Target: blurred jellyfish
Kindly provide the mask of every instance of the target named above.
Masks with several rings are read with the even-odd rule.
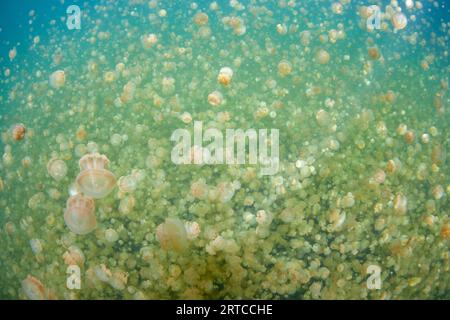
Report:
[[[57,181],[59,181],[63,179],[66,175],[68,170],[67,166],[63,160],[53,158],[48,162],[47,166],[47,170],[50,176]]]
[[[217,81],[221,84],[225,86],[228,86],[231,82],[233,75],[233,71],[231,68],[227,67],[224,67],[220,69],[217,79]]]
[[[223,101],[223,97],[221,93],[218,91],[214,91],[208,95],[208,103],[213,106],[217,106],[221,105]]]
[[[393,25],[395,30],[400,30],[405,28],[407,24],[407,20],[406,16],[402,13],[400,12],[396,12],[398,13],[394,13],[391,19],[391,21]]]
[[[81,194],[77,194],[69,198],[66,205],[66,209],[64,215],[64,219],[66,224],[70,230],[76,234],[83,235],[87,234],[93,231],[96,227],[97,223],[96,224],[95,207],[94,200]]]
[[[22,281],[21,286],[22,284],[22,290],[27,297],[31,300],[43,300],[47,299],[46,290],[44,286],[39,279],[36,278],[30,275],[29,275]]]
[[[154,34],[148,34],[150,35],[145,35],[141,38],[142,44],[143,45],[145,49],[149,49],[154,45],[157,43],[158,39],[156,35]]]
[[[58,89],[63,86],[64,86],[65,82],[65,75],[64,71],[60,70],[59,70],[52,73],[49,78],[49,82],[50,86],[56,89]]]
[[[316,53],[315,58],[318,63],[322,64],[326,64],[328,63],[330,59],[330,55],[329,54],[326,50],[322,49],[319,49]]]
[[[22,140],[25,136],[26,130],[25,126],[22,124],[15,124],[12,129],[12,138],[16,141]]]
[[[116,179],[113,173],[106,169],[109,163],[109,161],[105,155],[101,155],[97,153],[87,154],[80,159],[79,163],[81,171],[75,180],[79,186],[81,191],[85,194],[96,199],[106,197],[114,188],[116,184]]]
[[[156,237],[161,246],[165,250],[171,250],[179,252],[185,251],[187,247],[187,235],[186,231],[185,226],[182,221],[176,218],[167,218],[164,223],[159,225],[156,230]]]

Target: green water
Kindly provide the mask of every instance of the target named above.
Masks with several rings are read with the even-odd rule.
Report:
[[[15,59],[2,55],[0,100],[3,159],[0,163],[0,297],[4,299],[28,299],[30,290],[40,298],[77,299],[450,299],[448,140],[449,10],[445,1],[425,1],[408,9],[404,0],[398,3],[408,20],[406,28],[395,31],[389,15],[396,7],[385,1],[342,1],[342,13],[332,11],[332,1],[256,1],[228,2],[142,1],[134,0],[82,5],[81,30],[69,30],[61,19],[68,3],[46,11],[42,7],[29,17],[31,21],[46,13],[45,23],[29,26],[28,38],[20,44],[8,43],[10,49],[17,47]],[[169,140],[174,129],[186,129],[193,134],[193,121],[202,121],[204,129],[279,129],[279,170],[273,175],[261,175],[261,165],[175,165],[170,156],[175,143]],[[117,179],[138,172],[141,176],[134,191],[123,192],[116,186],[107,197],[95,200],[96,229],[85,235],[72,233],[63,218],[70,190],[80,172],[79,159],[96,151],[109,159],[109,169]],[[75,246],[84,257],[76,261],[80,271],[81,289],[67,288],[69,254]],[[368,31],[360,7],[378,3],[383,13],[380,30]],[[68,171],[61,180],[55,180],[46,168],[51,158],[64,161]],[[166,218],[174,218],[176,232],[167,247],[157,233],[158,226],[167,226]],[[368,266],[380,267],[380,289],[370,289]],[[48,79],[57,70],[64,71],[65,84],[55,89]],[[232,81],[226,86],[217,81],[222,67],[233,69]],[[224,99],[218,107],[208,103],[208,95],[218,90]],[[21,123],[27,130],[23,139],[14,140],[13,127]],[[146,49],[142,37],[153,33],[158,41]],[[330,57],[321,63],[317,55],[325,50]],[[201,231],[197,234],[190,229],[194,223]],[[128,96],[123,91],[134,88]]]

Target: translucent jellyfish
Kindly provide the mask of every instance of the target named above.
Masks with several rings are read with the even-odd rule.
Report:
[[[231,68],[227,67],[224,67],[220,69],[217,79],[217,81],[221,84],[225,86],[228,86],[231,82],[233,75],[233,71]]]
[[[278,67],[278,71],[280,75],[284,77],[285,76],[289,75],[292,71],[292,67],[288,60],[283,60],[279,62]]]
[[[13,61],[17,54],[17,50],[15,46],[14,48],[10,50],[8,55],[10,60]]]
[[[63,258],[66,265],[77,265],[80,267],[84,266],[85,258],[84,254],[81,249],[76,246],[72,245],[67,250],[63,255]]]
[[[112,287],[117,290],[124,290],[126,287],[127,282],[128,278],[128,274],[126,272],[119,270],[117,270],[113,272],[111,277],[108,280],[108,282],[111,286]]]
[[[49,78],[49,82],[50,86],[56,89],[58,89],[63,86],[64,86],[65,82],[65,75],[64,71],[60,70],[59,70],[52,73]]]
[[[342,14],[343,10],[343,7],[341,3],[337,2],[336,2],[332,4],[332,9],[333,13],[338,14]]]
[[[167,218],[164,223],[159,225],[156,230],[156,235],[157,239],[161,246],[165,250],[172,250],[178,252],[182,252],[186,250],[187,246],[187,233],[184,225],[182,221],[176,218]]]
[[[16,141],[22,140],[25,136],[26,130],[25,126],[22,124],[15,124],[12,129],[12,138]]]
[[[404,136],[405,142],[409,144],[411,144],[414,140],[415,136],[413,132],[409,130],[404,134]]]
[[[329,126],[331,122],[331,117],[328,112],[322,109],[320,109],[316,114],[316,119],[319,126],[324,127]]]
[[[368,50],[368,54],[370,58],[374,60],[378,60],[381,56],[379,51],[377,47],[370,47]]]
[[[405,28],[407,24],[407,20],[406,16],[402,13],[400,12],[398,12],[392,15],[391,21],[393,25],[395,30],[400,30]]]
[[[108,242],[112,243],[117,241],[119,238],[119,236],[115,229],[109,228],[105,230],[105,238]]]
[[[330,55],[329,54],[326,50],[322,49],[319,49],[316,53],[315,58],[318,63],[322,64],[326,64],[328,63],[330,59]]]
[[[154,45],[157,43],[158,39],[156,35],[154,34],[150,34],[148,35],[144,35],[141,40],[143,45],[145,49],[149,49]]]
[[[81,194],[77,194],[69,198],[66,205],[66,209],[64,215],[64,219],[66,224],[73,233],[81,235],[87,234],[93,231],[96,227],[97,223],[96,224],[95,207],[94,200]]]
[[[44,286],[39,279],[36,278],[30,275],[28,275],[21,283],[24,294],[31,300],[43,300],[47,299],[46,290]]]
[[[63,160],[53,158],[48,162],[47,166],[47,170],[50,176],[57,181],[59,181],[63,179],[66,175],[68,170],[67,166]]]
[[[117,183],[119,190],[124,193],[131,193],[135,191],[137,187],[138,183],[138,178],[134,175],[130,174],[125,176],[120,177]]]
[[[407,209],[407,198],[402,194],[400,193],[396,195],[396,196],[394,199],[393,205],[395,212],[402,215],[406,213]]]
[[[85,194],[96,199],[106,197],[114,188],[116,184],[116,179],[113,173],[106,169],[109,163],[109,161],[105,155],[101,155],[97,153],[87,154],[80,159],[79,163],[81,171],[75,180],[79,186],[81,191]]]
[[[192,183],[190,190],[192,196],[197,199],[203,199],[205,198],[207,194],[208,188],[204,179],[201,179]]]
[[[127,214],[131,212],[132,211],[134,207],[136,202],[135,198],[131,195],[127,195],[129,196],[126,196],[122,199],[121,200],[119,206],[119,212],[123,214]]]
[[[385,172],[381,169],[376,171],[373,177],[373,181],[378,184],[380,184],[384,183],[386,176]]]
[[[42,252],[43,249],[42,244],[40,240],[36,238],[32,239],[31,239],[29,243],[30,243],[30,246],[34,254],[38,254]]]
[[[185,227],[187,234],[188,239],[192,240],[198,237],[200,233],[200,227],[198,223],[194,221],[195,222],[191,222],[189,221],[185,223]]]
[[[207,24],[209,19],[207,14],[202,12],[198,12],[194,17],[194,23],[198,26],[202,26]]]
[[[217,106],[221,105],[223,101],[223,97],[221,93],[218,91],[214,91],[208,95],[208,100],[209,104],[213,106]]]

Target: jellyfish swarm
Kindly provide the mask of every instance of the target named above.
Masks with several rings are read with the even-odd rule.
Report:
[[[187,247],[187,233],[184,225],[182,221],[176,218],[167,218],[164,223],[159,225],[156,230],[156,235],[157,239],[161,246],[165,250],[172,250],[178,252],[183,252]]]
[[[96,227],[95,207],[94,200],[81,194],[76,194],[68,199],[64,215],[64,219],[66,224],[70,230],[76,234],[83,235],[87,234],[93,231]]]
[[[109,161],[105,155],[101,155],[97,153],[89,154],[82,157],[79,162],[81,171],[75,180],[79,186],[81,191],[86,195],[93,198],[98,199],[105,197],[112,191],[116,184],[116,179],[113,173],[106,169],[109,163]]]

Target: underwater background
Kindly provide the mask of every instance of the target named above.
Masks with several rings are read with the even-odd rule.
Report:
[[[449,60],[450,13],[448,1],[291,0],[211,1],[154,0],[46,1],[2,1],[0,7],[0,122],[2,159],[0,165],[0,299],[450,299],[449,138]],[[279,170],[273,175],[261,175],[261,165],[195,164],[177,165],[170,159],[174,143],[170,138],[176,128],[193,132],[194,121],[202,121],[204,129],[279,129]],[[73,4],[80,8],[80,28],[68,29],[66,9]],[[375,15],[372,5],[380,7],[380,28],[368,28],[367,20]]]

